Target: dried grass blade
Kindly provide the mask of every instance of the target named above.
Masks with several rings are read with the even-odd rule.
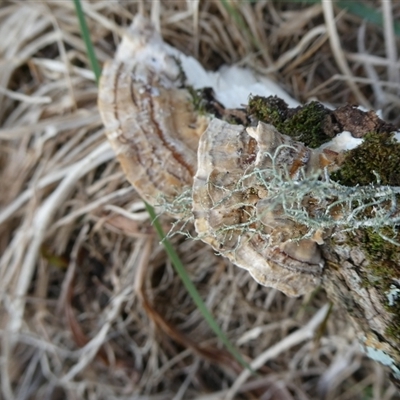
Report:
[[[320,326],[325,320],[330,308],[330,304],[325,304],[313,317],[307,324],[298,330],[290,334],[274,345],[269,348],[261,354],[251,363],[251,367],[256,370],[264,365],[268,361],[276,357],[284,351],[300,343],[313,337]],[[233,384],[224,400],[232,400],[243,384],[250,376],[249,371],[243,371]]]
[[[262,46],[256,38],[250,31],[241,15],[231,4],[228,0],[220,0],[221,3],[226,10],[235,22],[239,28],[243,31],[253,44],[258,50],[262,49]]]
[[[322,6],[328,33],[333,55],[339,68],[344,75],[348,77],[348,84],[354,95],[359,103],[368,109],[372,109],[372,106],[362,93],[354,81],[354,77],[349,67],[345,58],[344,54],[336,27],[332,0],[327,0],[322,2]]]

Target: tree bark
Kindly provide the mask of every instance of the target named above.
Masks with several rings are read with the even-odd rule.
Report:
[[[392,276],[380,277],[380,268],[389,261],[383,253],[381,261],[374,261],[366,248],[366,244],[362,244],[366,234],[361,230],[353,234],[341,233],[334,239],[330,240],[323,248],[323,255],[326,261],[326,265],[323,276],[323,287],[334,304],[346,310],[347,314],[355,327],[362,346],[368,356],[390,368],[392,381],[400,388],[400,314],[399,310],[400,294],[398,287],[399,263],[390,261],[393,269]]]

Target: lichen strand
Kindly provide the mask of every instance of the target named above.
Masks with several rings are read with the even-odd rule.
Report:
[[[325,108],[321,103],[313,101],[303,106],[293,109],[289,109],[287,104],[281,99],[275,96],[264,97],[258,96],[254,96],[250,98],[247,111],[257,119],[263,122],[271,124],[277,128],[279,132],[289,136],[303,143],[310,148],[316,148],[332,139],[327,133],[330,120],[330,111]]]
[[[399,252],[400,248],[396,245],[385,239],[384,236],[398,242],[400,230],[394,230],[388,227],[382,229],[378,232],[370,228],[366,228],[361,231],[360,240],[369,262],[367,279],[369,284],[380,288],[379,293],[385,293],[387,297],[383,303],[387,311],[394,315],[386,331],[389,336],[397,340],[400,340],[400,298],[393,302],[393,298],[390,294],[394,288],[398,288],[400,281],[400,256]]]
[[[377,183],[378,176],[382,185],[400,186],[400,143],[395,140],[393,133],[368,133],[364,138],[363,143],[354,149],[347,152],[339,170],[331,174],[332,179],[343,185],[350,186],[354,186],[358,185],[365,186],[373,183]]]

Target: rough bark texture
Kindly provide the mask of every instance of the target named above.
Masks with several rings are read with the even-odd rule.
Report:
[[[399,387],[400,349],[399,323],[400,319],[397,287],[398,281],[399,265],[394,269],[392,278],[379,276],[379,269],[385,261],[384,257],[381,262],[374,262],[362,242],[366,233],[361,231],[352,235],[342,233],[327,243],[323,250],[324,257],[327,262],[323,277],[323,285],[328,295],[335,305],[344,308],[359,334],[359,338],[367,354],[372,358],[391,368],[393,382]]]

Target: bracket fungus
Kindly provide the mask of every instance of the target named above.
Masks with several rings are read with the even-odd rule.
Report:
[[[275,204],[268,187],[277,174],[287,174],[292,181],[301,180],[303,174],[312,174],[334,164],[337,155],[335,151],[309,149],[301,143],[281,134],[271,125],[260,122],[246,126],[233,124],[196,111],[190,90],[186,87],[185,76],[176,53],[162,41],[160,36],[146,19],[137,17],[120,44],[114,59],[105,65],[101,80],[98,103],[107,134],[128,179],[142,197],[155,206],[161,198],[170,202],[190,187],[193,198],[192,205],[196,231],[201,239],[237,265],[248,270],[260,284],[276,288],[291,296],[299,296],[318,286],[324,263],[320,253],[321,235],[310,235],[309,229],[284,215],[280,205]]]
[[[197,114],[194,110],[192,98],[188,90],[183,87],[183,78],[179,63],[150,23],[145,18],[137,17],[123,38],[114,59],[105,64],[100,83],[98,105],[106,130],[107,136],[129,181],[146,201],[152,204],[162,195],[171,200],[181,192],[182,188],[191,186],[197,165],[196,156],[199,137],[207,126],[208,118]]]
[[[113,60],[105,64],[100,84],[98,104],[108,137],[128,179],[145,201],[153,205],[169,202],[184,194],[189,197],[184,213],[176,212],[174,217],[192,219],[199,238],[238,266],[247,270],[260,284],[276,288],[290,296],[299,296],[322,284],[331,299],[344,308],[360,332],[360,337],[368,338],[370,355],[384,347],[393,373],[399,375],[400,311],[396,294],[400,287],[400,275],[397,232],[400,222],[398,177],[400,173],[400,144],[392,142],[394,128],[384,123],[372,112],[364,113],[350,105],[333,111],[316,104],[289,109],[285,102],[273,97],[256,97],[246,109],[229,110],[216,100],[233,98],[216,92],[216,98],[200,110],[196,107],[202,99],[194,98],[193,83],[188,76],[203,82],[207,74],[195,60],[191,60],[166,44],[148,21],[138,16],[127,31]],[[375,149],[368,134],[372,124],[352,124],[352,114],[357,122],[365,116],[367,122],[372,120],[376,135],[386,134],[383,154],[390,155],[390,171],[384,175],[385,162],[373,156],[373,167],[364,164],[362,173],[377,180],[357,182],[353,178],[357,168],[351,160]],[[358,247],[367,234],[396,248],[388,260],[373,259],[368,255],[369,241],[364,247]],[[310,144],[303,131],[316,124]],[[390,274],[385,273],[384,280],[378,272],[390,264]],[[380,184],[380,175],[396,179]],[[387,305],[387,292],[396,293]],[[346,179],[351,175],[353,185],[346,185]],[[323,141],[315,139],[323,131]],[[381,269],[375,264],[385,262]],[[307,118],[308,109],[314,114]],[[360,151],[351,150],[360,145]]]
[[[212,245],[214,249],[229,258],[233,263],[247,270],[262,285],[276,288],[291,296],[297,296],[313,289],[319,284],[323,263],[317,241],[312,238],[303,238],[307,232],[302,224],[297,223],[286,216],[279,203],[275,202],[270,192],[271,181],[280,173],[288,173],[291,180],[299,175],[301,170],[313,169],[312,163],[318,160],[318,156],[301,144],[281,134],[271,125],[259,122],[257,127],[245,127],[241,125],[232,125],[224,121],[213,119],[200,139],[198,154],[198,167],[193,186],[193,211],[196,230],[202,240]]]

